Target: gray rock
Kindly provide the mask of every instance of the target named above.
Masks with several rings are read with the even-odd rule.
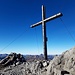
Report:
[[[42,61],[37,60],[39,61],[28,62],[22,63],[23,60],[19,58],[23,58],[21,57],[23,56],[19,55],[16,62],[16,66],[11,66],[13,67],[8,68],[8,66],[4,68],[6,69],[4,69],[0,70],[0,74],[9,75],[75,75],[75,47],[71,49],[66,51],[67,52],[64,52],[60,55],[59,56],[55,56],[53,60],[49,61],[44,61],[46,60]],[[2,64],[3,62],[3,65],[5,61],[5,63],[9,60],[7,60],[9,56],[7,58],[2,60],[0,63]],[[13,60],[13,57],[10,59]],[[10,55],[10,57],[12,56],[14,55]],[[13,64],[14,65],[15,61]]]
[[[18,63],[22,63],[26,61],[25,58],[21,54],[12,53],[8,55],[7,57],[0,61],[0,64],[4,65],[5,66],[13,65],[14,64],[16,66],[16,62],[18,66]],[[17,62],[19,62],[17,63]]]

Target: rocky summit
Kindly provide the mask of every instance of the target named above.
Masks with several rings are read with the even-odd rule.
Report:
[[[10,54],[0,61],[0,65],[2,65],[4,67],[12,65],[16,65],[15,66],[18,64],[22,63],[26,61],[24,57],[22,56],[24,55],[13,53]]]
[[[45,61],[47,60],[39,60],[30,62],[26,61],[25,60],[21,55],[17,55],[17,54],[13,55],[15,54],[11,54],[9,55],[4,59],[0,61],[0,65],[3,65],[5,67],[1,68],[0,69],[0,75],[75,75],[75,47],[71,49],[66,51],[67,52],[63,52],[61,55],[57,56],[54,57],[53,60]],[[15,57],[15,55],[16,55],[16,57],[16,59],[15,59],[10,56],[14,55],[13,57]],[[11,57],[11,59],[9,63],[8,59],[10,59]],[[21,57],[21,59],[18,58]],[[13,59],[13,62],[10,62],[12,61]],[[15,66],[14,64],[15,62]]]

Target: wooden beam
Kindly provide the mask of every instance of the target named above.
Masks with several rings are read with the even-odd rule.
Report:
[[[52,16],[43,20],[45,22],[51,21],[52,20],[56,18],[58,18],[64,15],[61,14],[63,13],[59,13],[57,14]],[[38,22],[30,26],[32,28],[37,26],[43,23],[42,22],[41,20],[40,22]]]

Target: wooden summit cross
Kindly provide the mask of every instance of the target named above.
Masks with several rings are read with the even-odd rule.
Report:
[[[48,18],[45,18],[45,9],[43,5],[42,6],[42,21],[39,22],[30,26],[32,28],[41,24],[42,24],[42,28],[43,36],[43,41],[44,45],[43,43],[44,49],[44,57],[46,61],[47,59],[47,43],[46,30],[46,24],[45,23],[49,21],[59,17],[62,16],[62,13],[59,13],[55,15]]]

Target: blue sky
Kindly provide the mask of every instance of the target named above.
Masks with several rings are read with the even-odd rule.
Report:
[[[42,15],[41,6],[44,5],[46,9],[46,18],[56,14],[60,12],[64,13],[63,14],[63,16],[61,17],[64,23],[64,24],[61,22],[60,18],[58,18],[49,22],[46,23],[47,29],[47,34],[48,40],[47,44],[48,50],[48,54],[60,54],[65,51],[75,46],[75,40],[74,42],[75,36],[75,1],[73,0],[0,0],[0,53],[9,53],[13,52],[25,54],[43,54],[43,49],[42,32],[42,25],[38,26],[34,28],[30,28],[30,24],[31,25],[37,22],[41,21]],[[72,36],[72,38],[68,32],[68,29]],[[66,25],[67,29],[65,28]],[[11,41],[16,40],[13,42]],[[23,34],[23,35],[20,34],[24,33]],[[65,26],[63,25],[65,24]],[[26,30],[28,31],[25,31]]]

